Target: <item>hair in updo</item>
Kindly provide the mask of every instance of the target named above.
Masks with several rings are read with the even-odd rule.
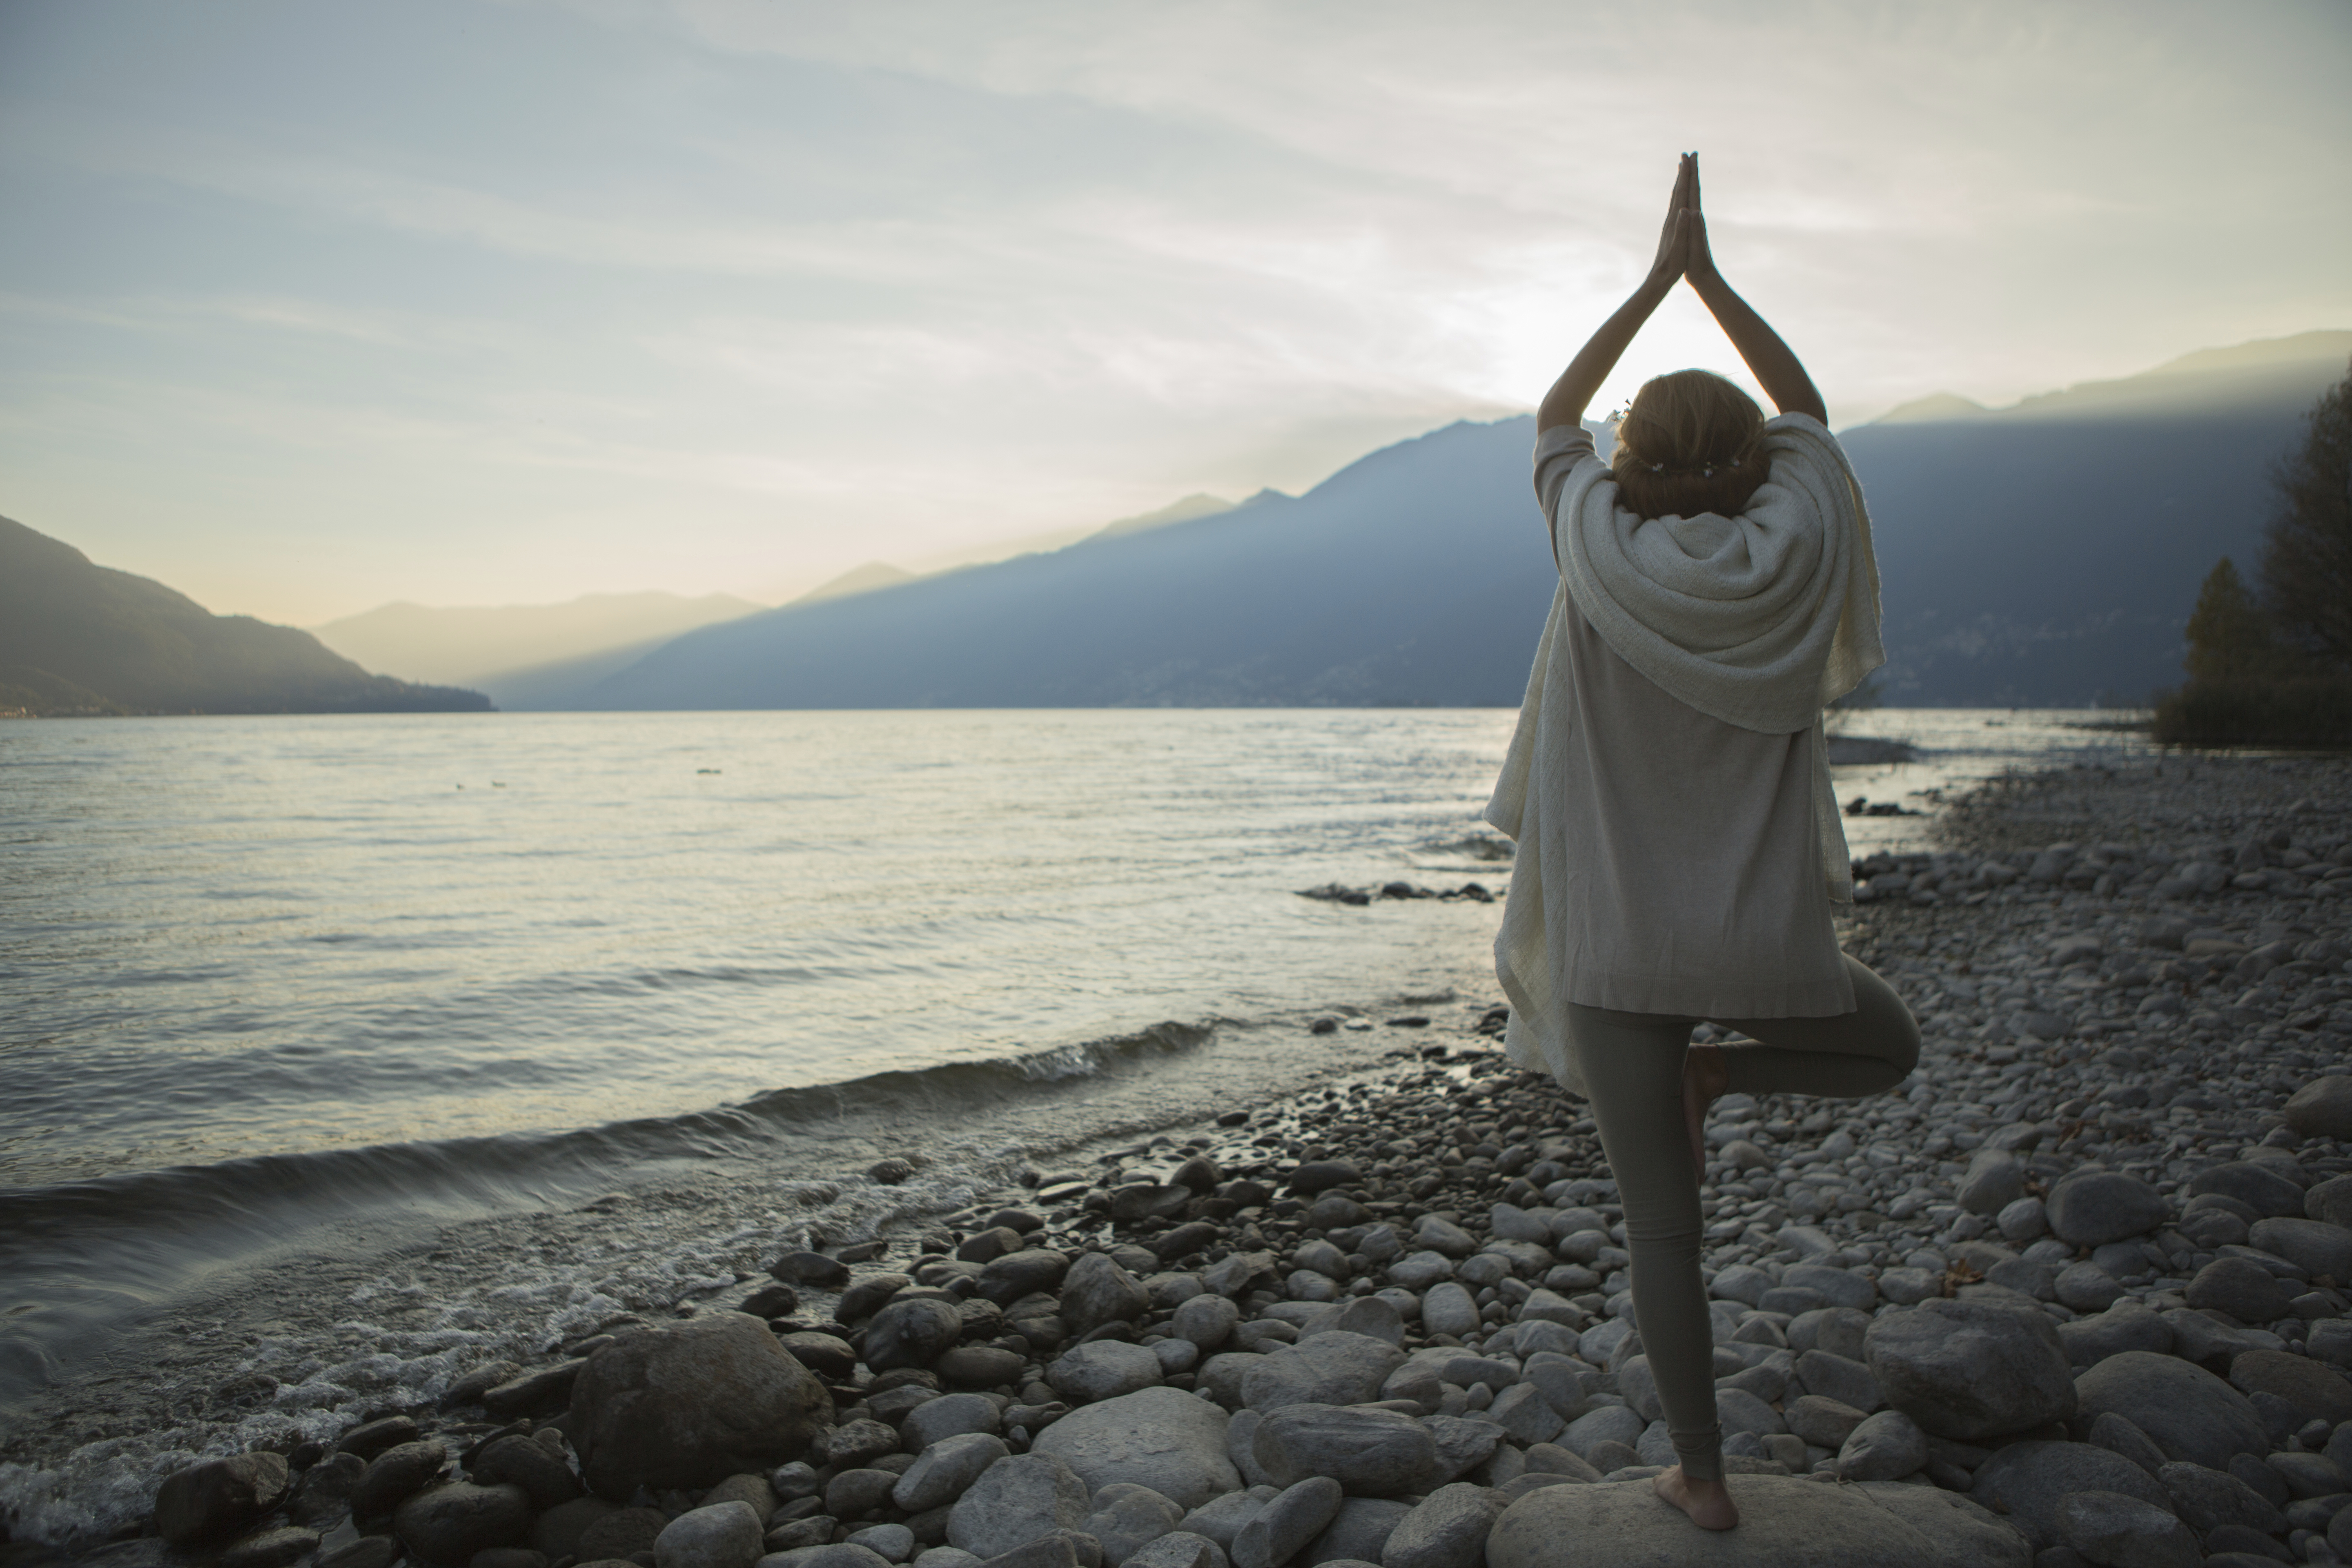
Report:
[[[1640,389],[1619,422],[1612,467],[1624,505],[1645,519],[1714,513],[1727,517],[1738,515],[1768,475],[1761,446],[1764,417],[1755,402],[1727,379],[1693,368],[1653,378]]]

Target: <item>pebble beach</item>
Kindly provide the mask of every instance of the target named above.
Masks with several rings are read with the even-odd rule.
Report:
[[[1330,1015],[1301,1026],[1394,1037],[1387,1065],[1064,1163],[1018,1164],[958,1210],[900,1214],[850,1245],[809,1229],[734,1236],[699,1291],[604,1314],[550,1342],[468,1358],[459,1342],[411,1397],[182,1466],[101,1534],[67,1535],[19,1512],[0,1564],[537,1568],[1570,1568],[1606,1563],[2179,1565],[2352,1562],[2352,759],[2142,755],[1992,781],[1942,808],[1933,852],[1866,858],[1842,943],[1895,984],[1924,1026],[1920,1068],[1896,1093],[1859,1102],[1727,1096],[1711,1114],[1706,1206],[1719,1410],[1739,1530],[1709,1537],[1653,1495],[1649,1479],[1674,1461],[1633,1314],[1616,1191],[1585,1108],[1501,1057],[1498,998]],[[266,1412],[289,1388],[222,1364],[215,1393]],[[913,1147],[866,1171],[877,1209],[923,1169]],[[57,1458],[20,1433],[1,1458]]]

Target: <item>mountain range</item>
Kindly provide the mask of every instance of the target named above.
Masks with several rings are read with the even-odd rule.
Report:
[[[584,709],[998,707],[1124,705],[1516,705],[1557,578],[1526,477],[1534,422],[1460,423],[1370,454],[1297,499],[1267,494],[1216,514],[1128,533],[1103,531],[1066,548],[702,627],[573,686],[548,705]],[[1890,660],[1880,687],[1884,701],[1919,706],[2072,706],[2138,701],[2179,679],[2180,631],[2202,576],[2223,553],[2252,562],[2273,503],[2267,476],[2317,395],[2345,374],[2352,333],[2336,331],[2196,353],[2137,376],[2080,385],[1992,411],[1948,395],[1843,432],[1874,516]]]
[[[325,647],[309,633],[242,616],[217,616],[185,596],[152,580],[94,565],[79,550],[0,517],[0,712],[50,714],[352,712],[483,710],[491,705],[480,692],[413,683],[372,674]]]

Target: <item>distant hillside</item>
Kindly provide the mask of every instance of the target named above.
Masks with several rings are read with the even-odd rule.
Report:
[[[374,675],[322,647],[310,633],[240,616],[219,616],[159,583],[92,564],[79,551],[7,519],[0,519],[0,710],[42,714],[434,711],[485,710],[490,703],[480,692],[420,685]]]
[[[562,705],[609,709],[1156,705],[1516,705],[1556,578],[1526,477],[1531,419],[1462,424],[1369,455],[1300,498],[1265,497],[1224,512],[824,603],[789,607],[690,634],[648,653]],[[2253,555],[2272,504],[2265,474],[2313,399],[2344,373],[2352,334],[2335,331],[2194,355],[2143,375],[2085,385],[1997,410],[1941,395],[1844,434],[1876,520],[1890,654],[1885,700],[1910,705],[2088,705],[2106,697],[2136,701],[2179,679],[2180,628],[2202,575],[2220,554]]]
[[[663,592],[593,595],[556,605],[436,608],[401,601],[312,628],[321,642],[351,659],[410,679],[466,684],[496,691],[500,679],[561,661],[604,656],[611,668],[685,632],[758,612],[765,606],[723,594],[691,598]]]

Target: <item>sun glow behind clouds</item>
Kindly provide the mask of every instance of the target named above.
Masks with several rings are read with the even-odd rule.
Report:
[[[385,600],[523,602],[630,586],[772,593],[875,558],[906,560],[1152,509],[1182,493],[1301,488],[1371,447],[1447,421],[1525,409],[1648,260],[1676,150],[1704,151],[1712,228],[1727,270],[1804,355],[1842,421],[1946,387],[1991,403],[2219,344],[2352,320],[2345,204],[2311,198],[2347,186],[2352,25],[2337,5],[2275,5],[2231,32],[2182,5],[1952,6],[829,5],[724,0],[312,7],[54,0],[0,18],[0,510],[223,607],[310,622]],[[1602,396],[1685,363],[1737,365],[1686,294],[1662,311]]]

